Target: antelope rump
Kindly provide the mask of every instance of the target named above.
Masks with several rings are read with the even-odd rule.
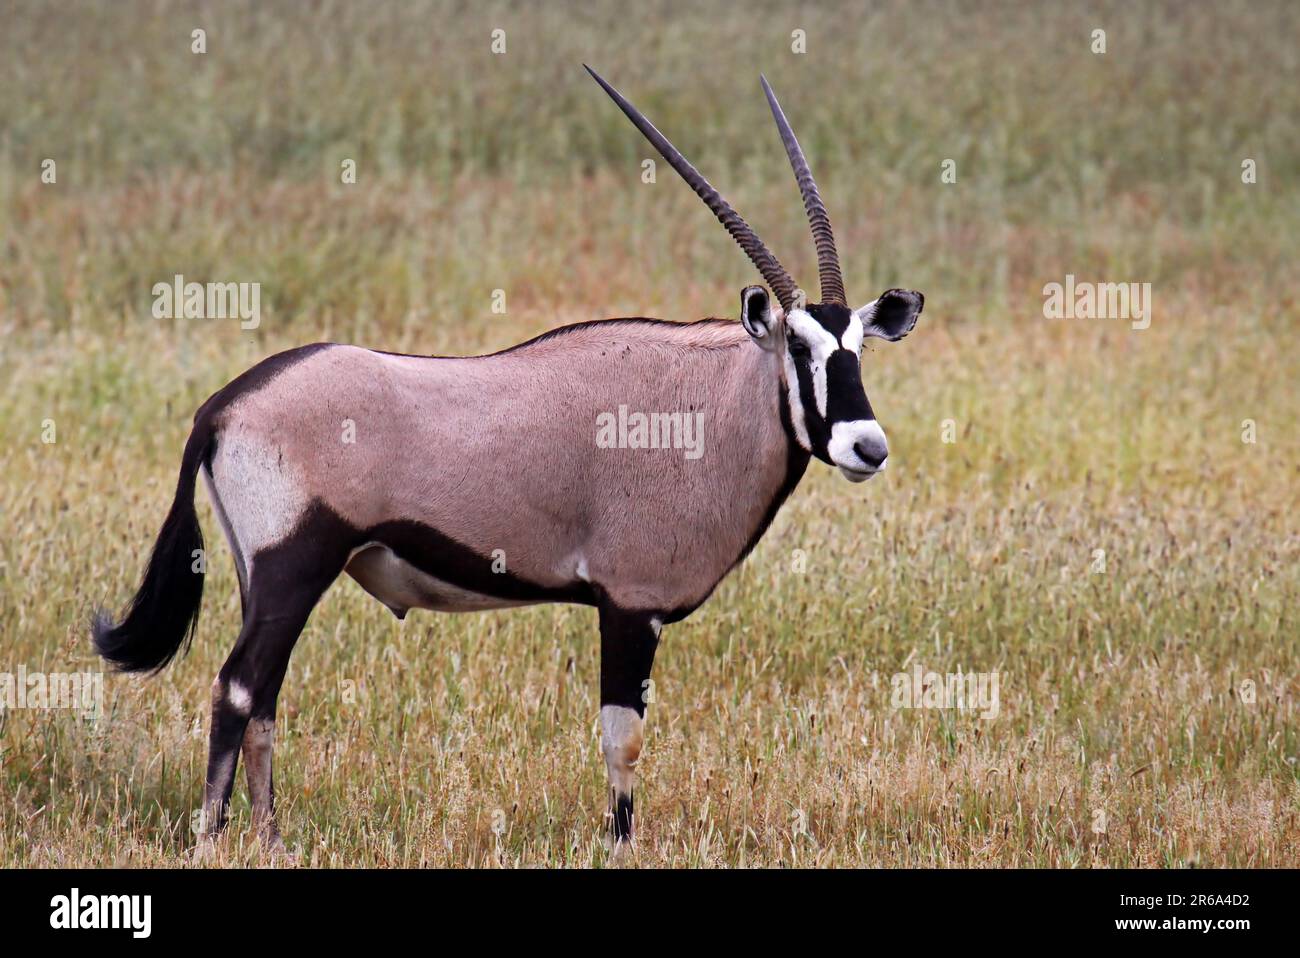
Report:
[[[599,610],[602,749],[610,777],[613,839],[619,844],[633,837],[633,772],[642,748],[646,688],[663,626],[686,618],[752,549],[815,456],[857,483],[886,468],[888,449],[861,382],[860,353],[866,336],[897,340],[911,331],[924,303],[920,293],[893,288],[856,310],[847,303],[830,222],[798,142],[765,78],[761,81],[803,198],[817,252],[821,302],[808,305],[794,281],[744,220],[636,108],[588,67],[597,82],[715,214],[767,282],[741,291],[740,322],[709,319],[685,324],[652,319],[615,319],[565,326],[502,352],[472,358],[399,355],[340,344],[313,344],[272,356],[233,380],[200,406],[184,451],[175,495],[137,592],[119,622],[98,612],[91,626],[96,651],[122,671],[160,671],[193,639],[204,578],[192,569],[203,540],[193,501],[200,475],[236,561],[243,621],[235,646],[213,682],[203,830],[211,837],[223,828],[242,749],[255,826],[270,844],[281,844],[273,808],[272,747],[277,700],[293,647],[322,593],[345,572],[401,619],[409,610],[472,611],[544,602],[582,603]],[[610,448],[595,441],[597,420],[623,408],[700,415],[704,428],[698,457]]]

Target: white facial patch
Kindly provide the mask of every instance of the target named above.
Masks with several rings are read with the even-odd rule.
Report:
[[[861,482],[887,467],[888,448],[884,432],[875,420],[840,421],[833,425],[828,447],[828,456],[840,469],[843,475],[851,481]],[[859,447],[874,460],[879,459],[879,465],[867,462],[859,451]]]
[[[793,309],[787,318],[787,324],[791,333],[805,343],[809,348],[811,353],[809,363],[813,381],[815,403],[820,416],[825,417],[827,406],[827,360],[840,346],[840,342],[808,313],[798,309]]]
[[[796,439],[801,447],[808,452],[812,451],[811,440],[807,428],[796,367],[787,350],[784,354],[783,359],[787,389],[789,412]]]
[[[855,314],[851,316],[847,329],[841,338],[842,347],[860,356],[864,338],[864,327],[860,318]]]

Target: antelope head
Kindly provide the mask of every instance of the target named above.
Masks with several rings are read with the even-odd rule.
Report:
[[[877,422],[863,385],[860,360],[863,341],[870,336],[896,342],[912,330],[924,305],[922,293],[893,288],[855,310],[847,302],[830,221],[804,154],[768,82],[760,78],[802,196],[817,254],[821,302],[809,305],[802,291],[750,226],[681,154],[630,102],[588,66],[589,73],[672,167],[702,199],[754,264],[778,302],[773,306],[767,287],[752,284],[741,293],[741,322],[756,346],[779,356],[795,439],[812,455],[838,468],[849,481],[862,482],[885,468],[889,454],[885,434]]]

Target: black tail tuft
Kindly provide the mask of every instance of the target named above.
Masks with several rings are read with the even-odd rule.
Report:
[[[157,539],[141,583],[122,620],[117,624],[102,610],[95,611],[91,624],[94,648],[99,655],[124,672],[160,671],[183,649],[187,650],[198,622],[204,581],[203,539],[194,504],[196,474],[206,455],[210,437],[205,427],[197,424],[186,445],[175,498]]]

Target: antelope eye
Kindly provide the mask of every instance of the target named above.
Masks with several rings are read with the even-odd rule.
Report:
[[[802,358],[810,355],[810,349],[806,343],[798,339],[792,339],[789,347],[789,351],[792,356]]]

